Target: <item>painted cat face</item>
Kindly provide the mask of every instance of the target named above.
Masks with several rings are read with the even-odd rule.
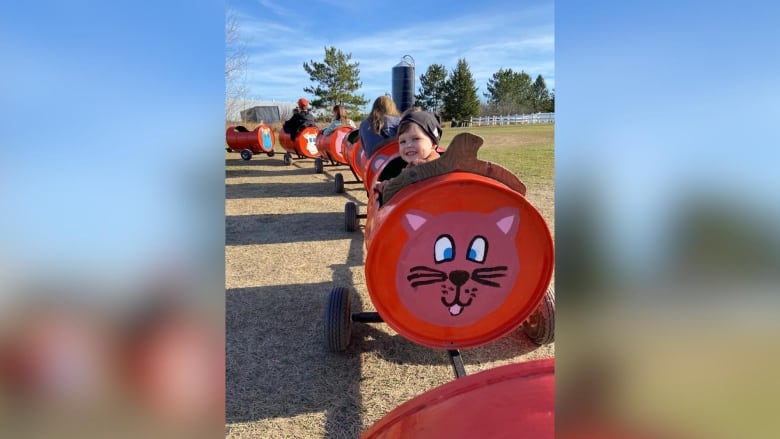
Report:
[[[409,236],[400,256],[396,276],[396,288],[404,305],[419,318],[439,326],[464,326],[480,320],[502,305],[511,291],[517,277],[519,265],[515,241],[519,226],[519,209],[506,206],[488,214],[469,212],[451,212],[436,216],[417,210],[411,210],[403,215],[402,224]]]
[[[306,148],[309,153],[314,154],[318,152],[316,145],[317,133],[306,132],[306,133],[302,134],[306,141]]]

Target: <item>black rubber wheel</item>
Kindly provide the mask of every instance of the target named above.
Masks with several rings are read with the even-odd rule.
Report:
[[[533,342],[539,346],[553,343],[554,339],[554,335],[555,321],[554,317],[555,311],[555,296],[553,288],[549,288],[545,294],[542,301],[536,310],[522,325],[525,333],[530,337]]]
[[[340,173],[336,173],[334,177],[335,181],[335,187],[336,193],[343,193],[344,191],[344,179],[342,174]]]
[[[251,160],[252,156],[252,154],[251,150],[247,149],[243,149],[240,153],[242,159],[246,161]]]
[[[349,344],[351,333],[351,296],[349,288],[340,287],[336,287],[331,290],[325,310],[324,325],[324,329],[325,343],[328,350],[332,352],[341,352],[345,350]]]
[[[347,202],[345,205],[345,230],[349,232],[356,231],[358,226],[358,220],[357,205],[353,202]]]
[[[323,162],[322,158],[316,158],[314,162],[314,167],[315,173],[323,173]]]
[[[284,164],[289,166],[292,162],[292,158],[290,153],[285,153],[283,160]]]

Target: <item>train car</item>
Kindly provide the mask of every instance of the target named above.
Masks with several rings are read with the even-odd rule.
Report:
[[[319,129],[315,127],[307,127],[299,133],[295,140],[292,140],[289,134],[280,129],[279,136],[279,142],[286,152],[283,159],[285,165],[291,165],[293,158],[293,154],[295,154],[295,158],[300,159],[310,158],[313,159],[320,157],[320,153],[317,148],[316,141],[319,133]]]
[[[337,128],[327,135],[319,134],[316,140],[316,145],[321,157],[315,158],[315,173],[322,173],[325,160],[329,161],[331,165],[346,165],[348,164],[343,151],[343,139],[354,129],[349,126],[342,126]]]
[[[400,157],[397,137],[381,143],[370,157],[364,162],[362,171],[364,176],[364,185],[369,195],[375,182],[391,178],[400,173],[402,169],[406,166],[406,162]]]
[[[342,173],[336,173],[334,177],[336,190],[337,193],[344,193],[344,184],[361,184],[364,173],[363,169],[367,160],[362,145],[358,129],[354,129],[342,139],[342,151],[347,164],[350,168],[350,170],[354,177],[354,181],[345,181]]]
[[[378,181],[386,180],[398,175],[408,164],[400,157],[397,137],[381,142],[370,158],[363,160],[360,165],[363,184],[369,196],[369,201],[372,197],[372,189],[374,184]],[[345,227],[346,231],[353,231],[357,230],[359,218],[366,218],[366,214],[360,214],[354,201],[345,203]],[[439,152],[446,152],[445,148],[440,147]]]
[[[516,439],[550,439],[554,437],[555,386],[554,379],[554,359],[550,358],[500,366],[449,382],[427,391],[396,407],[361,434],[360,439],[420,438],[432,439],[462,439],[510,437]]]
[[[405,170],[390,180],[382,195],[370,194],[365,231],[366,260],[365,269],[366,285],[376,313],[351,313],[351,292],[345,288],[333,288],[326,309],[325,337],[328,348],[333,351],[344,350],[349,342],[352,322],[385,322],[402,336],[420,345],[450,351],[451,355],[459,349],[481,346],[504,336],[522,325],[536,342],[552,343],[554,326],[554,293],[550,286],[554,263],[553,239],[544,218],[525,197],[525,187],[515,175],[499,165],[479,160],[476,153],[482,142],[481,138],[467,132],[457,135],[441,158]],[[381,181],[394,159],[391,154],[364,182]],[[372,163],[381,158],[382,148],[372,158]]]
[[[226,131],[227,152],[239,152],[243,160],[250,160],[254,154],[266,153],[269,157],[273,157],[274,153],[274,146],[276,143],[276,137],[273,130],[269,125],[261,124],[251,131],[245,127],[240,125],[236,126],[229,126]]]
[[[400,156],[398,148],[398,143],[397,139],[390,139],[380,145],[370,158],[365,158],[365,152],[361,151],[361,159],[355,163],[355,167],[359,169],[359,174],[362,179],[362,183],[369,197],[369,203],[372,197],[372,189],[374,182],[388,179],[399,174],[406,164]],[[345,203],[345,230],[350,232],[358,230],[359,220],[367,217],[366,213],[360,214],[356,203],[350,201]],[[337,193],[339,188],[337,184]]]

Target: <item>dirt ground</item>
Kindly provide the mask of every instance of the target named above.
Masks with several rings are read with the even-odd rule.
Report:
[[[325,166],[325,173],[316,175],[312,159],[294,160],[291,166],[284,166],[281,152],[272,157],[256,154],[251,161],[243,161],[237,153],[226,154],[226,438],[355,438],[396,406],[455,377],[447,353],[417,345],[401,337],[384,323],[372,324],[354,323],[350,345],[345,353],[335,354],[326,351],[323,333],[324,308],[331,288],[348,286],[353,292],[353,312],[374,310],[367,291],[363,269],[365,252],[362,229],[347,233],[344,228],[344,203],[352,200],[365,213],[366,194],[362,184],[348,184],[355,179],[347,166]],[[493,343],[479,348],[460,350],[468,374],[505,364],[554,356],[554,345],[536,347],[520,329]],[[345,194],[335,193],[334,175],[341,172],[347,182]],[[551,206],[539,209],[551,225]],[[551,203],[551,193],[538,196]],[[533,194],[527,196],[534,203]]]

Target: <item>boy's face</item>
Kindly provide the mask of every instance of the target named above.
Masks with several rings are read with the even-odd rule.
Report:
[[[418,159],[424,160],[428,158],[435,146],[430,138],[420,126],[415,123],[409,123],[408,127],[405,127],[405,131],[398,136],[399,148],[399,152],[404,161],[408,163]]]

